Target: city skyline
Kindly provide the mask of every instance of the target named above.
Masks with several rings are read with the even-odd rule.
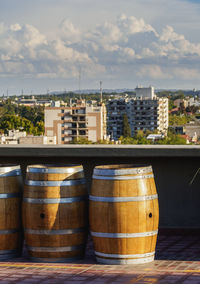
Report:
[[[0,95],[6,94],[8,89],[9,94],[21,94],[22,88],[27,93],[44,93],[48,91],[55,91],[85,89],[98,89],[100,80],[103,80],[103,88],[108,89],[129,88],[133,89],[139,84],[146,86],[153,85],[157,88],[170,89],[182,88],[187,89],[200,88],[199,80],[200,76],[200,21],[199,17],[200,7],[200,1],[172,0],[167,1],[161,0],[142,0],[138,1],[122,0],[99,1],[95,0],[60,0],[56,1],[48,0],[27,1],[23,0],[15,1],[0,1],[1,20],[0,25]]]

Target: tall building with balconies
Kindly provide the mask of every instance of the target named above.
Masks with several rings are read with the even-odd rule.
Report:
[[[109,100],[107,106],[107,134],[110,135],[111,139],[118,140],[123,134],[123,115],[126,114],[128,118],[129,123],[131,130],[131,134],[132,136],[139,130],[147,131],[145,130],[154,131],[156,130],[160,133],[166,135],[168,127],[168,98],[158,98],[154,93],[154,87],[144,88],[144,92],[142,92],[143,87],[136,87],[136,97],[132,99],[119,99]]]
[[[89,105],[85,104],[81,104],[76,106],[62,107],[45,107],[45,134],[52,135],[57,137],[57,144],[65,144],[70,143],[73,139],[82,137],[87,139],[90,141],[95,142],[99,140],[103,140],[106,134],[106,109],[104,104],[97,106]]]

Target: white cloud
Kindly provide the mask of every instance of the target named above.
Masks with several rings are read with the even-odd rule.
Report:
[[[39,32],[36,28],[30,25],[25,25],[23,29],[21,29],[23,32],[23,37],[25,41],[25,44],[26,46],[34,49],[36,47],[40,45],[47,45],[47,41],[45,36]]]
[[[93,27],[89,30],[83,31],[75,26],[72,22],[66,19],[59,26],[60,32],[58,32],[55,38],[46,35],[32,25],[15,23],[6,26],[4,23],[0,23],[0,76],[15,76],[19,75],[24,77],[43,78],[78,78],[80,65],[86,78],[99,78],[103,76],[106,78],[116,77],[116,80],[120,81],[120,76],[125,77],[134,77],[136,81],[144,78],[151,80],[172,80],[174,77],[186,80],[195,79],[199,79],[200,47],[200,43],[195,43],[188,40],[182,33],[178,33],[172,26],[167,25],[160,33],[143,19],[123,14],[112,21],[106,21],[102,24]],[[190,67],[195,63],[195,67]]]
[[[173,27],[169,26],[166,26],[163,30],[162,34],[160,36],[160,40],[166,42],[172,42],[176,41],[185,40],[184,35],[180,35],[175,32],[174,31]]]
[[[184,68],[186,67],[182,68],[178,67],[173,70],[174,76],[183,78],[185,80],[192,80],[196,79],[199,80],[200,78],[200,74],[199,69],[189,68]]]
[[[81,37],[81,31],[73,25],[73,24],[70,20],[66,19],[62,21],[59,28],[59,34],[62,39],[66,41],[67,41],[68,44],[73,43],[80,41]]]
[[[158,79],[168,79],[172,78],[172,74],[171,76],[166,70],[164,72],[160,66],[156,65],[146,65],[148,66],[144,66],[140,67],[137,73],[137,75],[141,78]]]
[[[122,14],[118,20],[118,25],[122,30],[128,34],[142,33],[145,32],[153,32],[156,34],[155,30],[154,29],[151,25],[145,23],[144,19],[137,19],[136,17],[132,16],[128,17],[124,14]]]
[[[10,30],[16,32],[14,31],[18,31],[22,29],[22,27],[18,24],[14,24],[10,26]]]

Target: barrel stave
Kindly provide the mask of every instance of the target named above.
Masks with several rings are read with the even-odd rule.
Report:
[[[77,172],[79,173],[69,173],[57,174],[49,173],[51,174],[45,173],[27,173],[27,176],[26,176],[28,180],[34,180],[39,181],[37,180],[45,181],[49,181],[66,180],[74,180],[84,178],[84,174],[82,171],[81,173]]]
[[[75,251],[63,252],[46,252],[33,251],[29,249],[28,250],[30,257],[37,258],[41,258],[41,260],[44,259],[48,259],[50,262],[51,258],[54,258],[56,262],[57,260],[55,259],[65,259],[66,262],[67,258],[72,258],[76,257],[80,258],[84,256],[85,249],[84,251],[84,249],[80,250],[80,249]]]
[[[90,215],[90,224],[92,231],[97,232],[115,233],[119,233],[148,232],[157,230],[158,226],[158,203],[157,199],[153,200],[136,202],[100,202],[90,201],[90,212],[93,212]],[[149,217],[149,214],[152,214],[152,217]],[[96,216],[101,216],[101,218],[97,218]]]
[[[3,193],[22,193],[22,177],[20,176],[11,176],[1,177],[0,175],[0,194]]]
[[[18,199],[20,198],[7,198],[3,199],[0,199],[0,230],[9,229],[21,229],[21,201]]]
[[[79,184],[81,185],[63,186],[52,187],[50,186],[35,186],[25,185],[24,190],[24,198],[60,198],[71,197],[82,196],[87,195],[87,189],[85,184]]]
[[[94,169],[91,193],[90,198],[90,225],[97,261],[109,264],[117,264],[140,263],[152,261],[154,259],[156,240],[157,240],[158,220],[159,216],[158,211],[158,202],[156,188],[151,167],[129,168],[130,165],[112,166],[99,166]]]
[[[13,233],[1,234],[1,231],[0,234],[0,251],[3,250],[9,250],[20,249],[21,243],[21,237],[19,233],[19,229],[17,232]]]
[[[96,196],[118,197],[139,196],[152,195],[157,193],[154,179],[152,178],[145,179],[143,178],[144,179],[128,180],[103,180],[93,179],[92,181],[92,185],[90,194]],[[129,176],[130,178],[133,176]]]
[[[38,247],[42,245],[40,244],[45,244],[46,247],[51,247],[53,243],[54,247],[72,246],[79,245],[83,244],[86,240],[87,236],[87,232],[85,228],[83,228],[84,230],[84,232],[68,234],[66,234],[60,235],[62,234],[52,235],[42,234],[40,235],[32,233],[33,234],[27,233],[25,231],[26,243],[29,245],[34,247]]]
[[[116,254],[116,247],[117,249],[117,253],[122,255],[123,254],[142,254],[151,252],[155,251],[152,249],[152,245],[156,242],[157,236],[158,235],[153,235],[155,236],[151,236],[132,238],[126,239],[128,238],[108,238],[104,237],[104,238],[93,237],[94,247],[95,251],[109,254]]]
[[[53,261],[60,262],[83,257],[87,238],[87,191],[83,174],[83,168],[80,166],[74,168],[66,167],[51,167],[41,166],[44,172],[38,173],[33,171],[38,171],[38,166],[31,168],[33,166],[29,166],[28,169],[24,193],[23,212],[23,221],[25,225],[25,237],[30,257],[35,260],[39,259],[39,261]],[[63,173],[59,174],[58,172],[60,168]],[[51,173],[55,171],[57,173]]]
[[[75,202],[67,205],[63,204],[34,204],[26,202],[23,207],[23,221],[25,225],[25,228],[30,229],[50,229],[54,230],[59,229],[68,229],[74,228],[85,227],[87,224],[86,219],[87,221],[87,204],[83,201],[81,202]]]
[[[21,253],[22,245],[21,218],[21,212],[22,182],[22,178],[20,168],[20,166],[12,165],[0,165],[0,260],[12,258],[17,256]]]

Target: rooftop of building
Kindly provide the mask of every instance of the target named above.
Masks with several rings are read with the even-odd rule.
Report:
[[[121,283],[125,284],[138,283],[154,283],[161,284],[176,283],[193,284],[200,283],[200,238],[199,231],[195,232],[166,230],[160,231],[157,243],[155,261],[146,264],[124,265],[103,265],[96,262],[90,237],[87,247],[85,257],[82,261],[67,263],[35,263],[30,261],[27,256],[25,248],[22,257],[13,259],[8,262],[0,262],[0,283],[48,283],[62,283],[69,284],[96,283],[116,284]]]
[[[91,240],[88,242],[88,246],[86,250],[86,257],[78,263],[63,263],[59,264],[41,263],[31,263],[24,252],[23,257],[7,262],[0,262],[0,283],[49,283],[64,283],[68,284],[95,283],[116,283],[156,283],[160,284],[177,283],[191,284],[192,283],[200,283],[200,212],[199,208],[200,192],[199,188],[200,176],[198,174],[192,184],[191,181],[200,166],[199,160],[200,154],[200,146],[190,145],[82,145],[61,145],[50,146],[28,145],[24,146],[20,145],[1,145],[0,152],[1,163],[16,163],[21,165],[24,176],[27,165],[41,163],[64,163],[83,164],[86,178],[89,184],[92,176],[93,168],[97,165],[128,163],[139,164],[148,164],[152,165],[159,198],[160,216],[160,228],[156,250],[155,262],[137,265],[104,265],[96,263],[94,256]]]

